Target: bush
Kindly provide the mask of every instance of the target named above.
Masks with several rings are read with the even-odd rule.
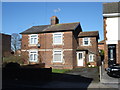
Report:
[[[3,59],[3,63],[2,61],[3,65],[3,66],[8,63],[12,62],[20,64],[24,64],[24,58],[23,60],[22,56],[17,56],[11,55],[7,57],[4,57]]]
[[[88,62],[87,65],[90,65],[90,62]]]

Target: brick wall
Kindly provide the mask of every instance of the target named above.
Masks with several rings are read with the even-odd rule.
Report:
[[[96,61],[91,63],[91,64],[96,66],[97,65],[98,57],[98,49],[97,45],[98,47],[98,42],[96,37],[89,37],[90,39],[90,44],[91,42],[90,46],[83,46],[83,38],[79,38],[79,48],[85,48],[83,49],[88,50],[88,54],[86,55],[86,59],[85,59],[87,63],[89,60],[89,54],[92,54],[93,52],[94,56],[94,61]]]
[[[119,40],[117,45],[116,46],[116,54],[117,52],[116,56],[117,58],[116,63],[119,64],[120,64],[120,40]]]
[[[107,18],[103,18],[104,28],[104,41],[105,39],[104,48],[104,56],[105,60],[104,58],[104,64],[105,68],[108,67],[108,46],[106,44],[107,37],[106,36],[107,31],[106,30],[106,22]]]
[[[104,44],[98,44],[98,49],[100,50],[104,50]]]
[[[105,54],[104,59],[105,57],[104,65],[106,69],[108,66],[108,46],[105,41],[104,48],[105,53],[104,56]],[[118,44],[116,44],[116,63],[119,64],[120,64],[120,41],[119,39]],[[104,20],[104,40],[107,40],[106,33],[107,33],[106,28],[106,22],[107,18],[102,19]]]
[[[9,55],[11,52],[11,36],[10,35],[2,34],[0,34],[1,35],[2,35],[2,39],[1,37],[2,41],[1,39],[2,43],[1,41],[2,49],[1,52],[2,50],[2,55],[3,57]]]
[[[61,68],[70,69],[74,68],[72,67],[76,65],[76,54],[74,49],[78,46],[75,45],[77,45],[77,41],[75,37],[75,36],[72,31],[68,31],[70,32],[62,32],[63,34],[63,44],[61,45],[53,45],[53,33],[42,33],[38,35],[39,40],[38,43],[40,44],[40,48],[36,47],[38,46],[33,46],[29,45],[29,34],[23,34],[22,37],[22,53],[27,53],[28,55],[28,51],[25,50],[36,49],[37,49],[39,54],[39,63],[41,62],[45,63],[45,67],[49,68],[50,67],[63,69]],[[63,62],[61,63],[54,63],[52,62],[53,58],[53,50],[56,49],[61,49],[63,52]],[[28,57],[26,60],[27,60],[26,62],[28,61]],[[74,62],[74,65],[73,64]]]

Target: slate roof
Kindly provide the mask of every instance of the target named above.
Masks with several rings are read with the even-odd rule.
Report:
[[[24,31],[19,34],[33,34],[42,33],[45,32],[43,33],[48,32],[63,31],[68,31],[75,30],[75,29],[80,23],[81,22],[76,22],[74,23],[65,23],[61,24],[49,25],[48,25],[34,26],[30,28],[25,31]]]
[[[77,51],[87,51],[89,50],[83,47],[78,46],[77,49]]]
[[[120,13],[120,2],[115,2],[111,3],[103,3],[103,14],[116,13]]]
[[[90,31],[88,32],[80,32],[78,36],[79,37],[98,37],[99,40],[99,32],[97,31]]]

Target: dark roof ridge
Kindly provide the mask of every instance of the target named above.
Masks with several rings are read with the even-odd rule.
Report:
[[[63,23],[52,25],[45,25],[33,26],[25,31],[24,31],[21,33],[19,34],[26,34],[37,33],[42,33],[51,32],[55,32],[59,31],[57,32],[62,31],[68,31],[73,30],[81,23],[79,22],[73,22],[71,23]]]

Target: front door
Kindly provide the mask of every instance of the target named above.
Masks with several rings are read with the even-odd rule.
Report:
[[[108,65],[111,65],[116,64],[116,45],[115,44],[111,44],[109,45],[108,46]]]
[[[83,66],[83,52],[77,52],[77,65],[79,66]]]

